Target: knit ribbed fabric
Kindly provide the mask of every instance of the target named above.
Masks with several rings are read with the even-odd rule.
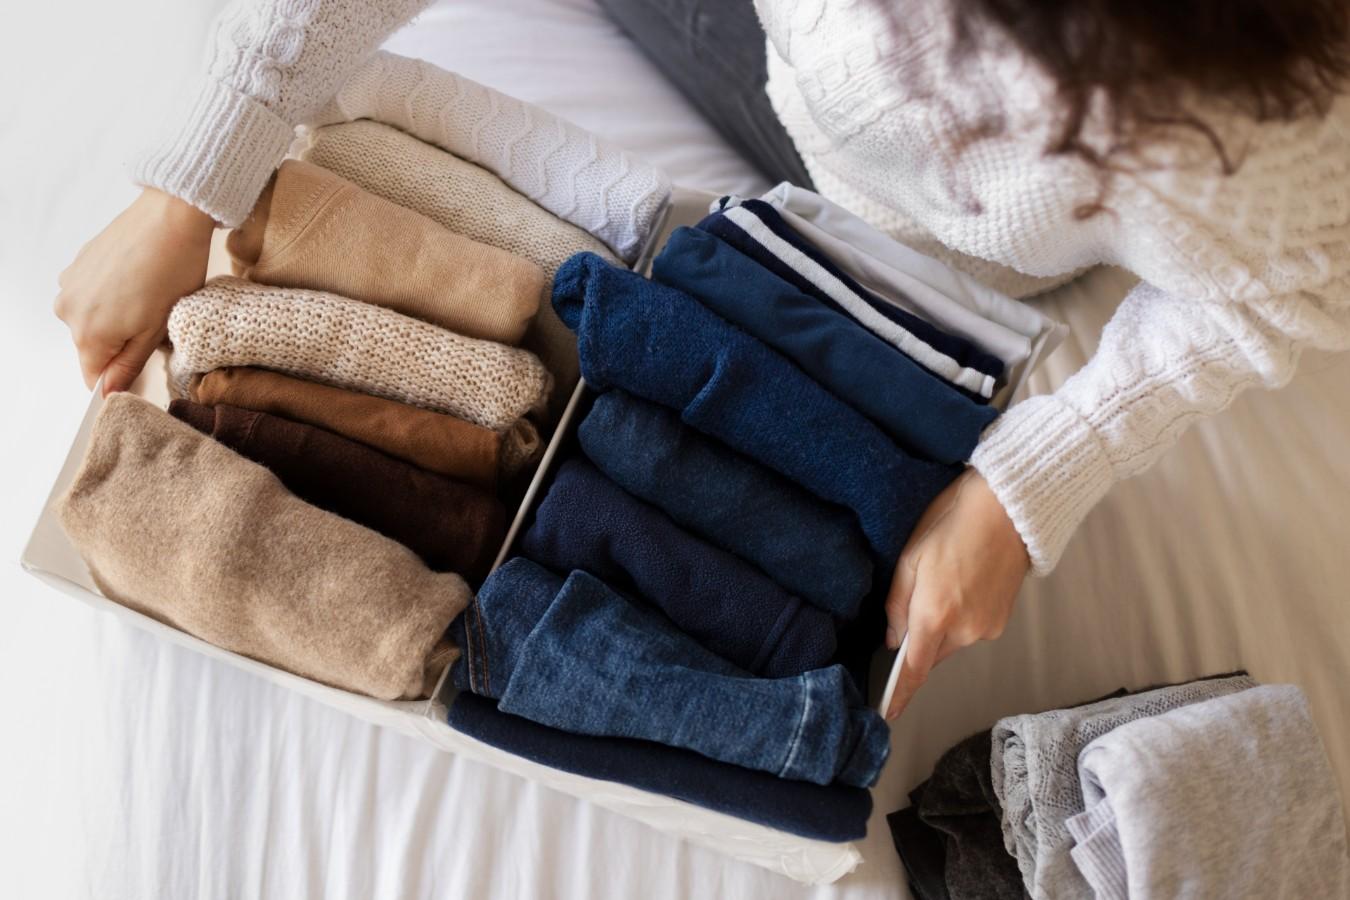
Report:
[[[228,228],[243,222],[270,175],[285,155],[296,125],[313,117],[368,55],[393,31],[426,6],[430,0],[290,0],[282,5],[236,0],[219,14],[206,45],[210,50],[203,83],[185,115],[172,121],[175,128],[135,165],[134,176],[139,183],[159,188],[198,207]]]
[[[507,184],[545,209],[598,237],[626,261],[634,262],[670,194],[670,181],[661,171],[555,115],[430,64],[381,51],[376,53],[341,87],[332,103],[319,115],[316,125],[364,119],[385,122],[496,174]]]
[[[230,233],[226,243],[236,275],[264,284],[328,291],[381,306],[467,336],[513,344],[520,340],[537,311],[547,286],[542,269],[527,259],[452,232],[428,218],[371,193],[327,169],[302,161],[286,160],[244,224]]]
[[[430,471],[491,488],[496,486],[499,473],[510,478],[539,455],[543,447],[537,428],[527,419],[520,419],[502,434],[454,417],[402,403],[252,367],[221,368],[192,379],[189,391],[193,400],[208,405],[225,404],[272,414],[326,429],[365,444]]]
[[[263,366],[303,378],[447,413],[494,430],[506,430],[518,419],[541,408],[551,386],[551,376],[535,356],[523,350],[461,336],[388,310],[323,292],[261,286],[233,278],[217,278],[176,304],[169,318],[169,336],[174,348],[169,364],[171,389],[176,397],[187,398],[192,375],[227,366]]]
[[[611,261],[618,261],[602,241],[535,204],[508,186],[497,176],[387,125],[364,121],[315,129],[301,153],[302,158],[335,172],[379,196],[420,213],[456,233],[529,259],[541,266],[548,280],[565,260],[576,252],[591,251]],[[578,379],[575,339],[545,301],[523,343],[542,359],[557,380],[556,411]]]

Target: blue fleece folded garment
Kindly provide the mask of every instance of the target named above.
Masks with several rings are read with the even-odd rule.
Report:
[[[788,477],[820,498],[852,509],[888,578],[909,534],[928,505],[959,473],[959,467],[917,459],[907,454],[872,422],[827,391],[784,357],[680,292],[609,264],[593,253],[579,253],[565,262],[554,277],[553,304],[560,317],[577,335],[582,376],[595,389],[619,387],[678,411],[684,422]]]
[[[585,571],[573,571],[565,581],[532,561],[517,556],[492,573],[452,629],[462,653],[449,672],[455,686],[498,699],[500,710],[574,733],[642,739],[682,747],[723,762],[823,785],[835,781],[860,787],[874,784],[889,753],[889,732],[882,717],[864,704],[850,676],[840,665],[780,678],[757,678],[697,644],[658,613],[637,606]]]
[[[537,510],[535,520],[521,542],[521,555],[557,572],[584,569],[618,590],[630,591],[660,608],[676,626],[711,651],[743,669],[769,677],[789,676],[828,665],[835,648],[835,625],[829,614],[794,597],[748,563],[682,530],[661,511],[629,495],[584,460],[573,459],[561,467]]]
[[[964,338],[946,333],[919,317],[873,295],[782,219],[778,211],[764,201],[746,200],[736,206],[710,214],[698,223],[697,229],[712,233],[792,285],[858,321],[867,307],[876,321],[867,327],[874,331],[897,328],[911,336],[918,344],[911,356],[928,371],[980,402],[987,402],[1004,370],[1003,362]],[[832,297],[831,289],[843,292]]]
[[[958,463],[968,459],[985,427],[998,415],[994,408],[974,401],[930,373],[833,306],[804,293],[710,232],[683,227],[676,229],[653,264],[653,279],[692,295],[710,309],[788,357],[824,387],[868,417],[909,451],[937,462]]]
[[[581,446],[596,467],[626,491],[652,504],[685,528],[758,567],[782,587],[842,620],[852,620],[871,585],[872,566],[866,541],[851,511],[822,501],[775,472],[682,424],[674,412],[615,388],[598,397],[577,430]]]
[[[448,723],[456,730],[486,744],[543,765],[582,776],[628,785],[809,839],[840,843],[862,839],[873,807],[868,790],[840,785],[822,786],[790,780],[712,760],[690,751],[642,740],[598,737],[566,733],[499,710],[493,701],[467,692],[458,695],[449,709]]]

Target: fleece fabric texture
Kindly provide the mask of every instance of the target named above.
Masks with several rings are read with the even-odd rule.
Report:
[[[1078,773],[1087,809],[1065,822],[1076,843],[1070,855],[1099,900],[1260,896],[1275,898],[1350,897],[1350,864],[1344,819],[1336,782],[1301,690],[1293,685],[1268,685],[1237,692],[1124,724],[1091,742],[1078,757]]]
[[[523,418],[503,434],[454,417],[405,404],[252,367],[228,367],[206,373],[190,385],[191,398],[206,405],[224,404],[271,414],[323,428],[365,444],[431,472],[492,489],[496,485],[499,473],[510,477],[538,457],[543,446],[535,426]]]
[[[542,411],[551,386],[550,374],[532,353],[493,342],[464,337],[407,316],[331,293],[257,285],[237,278],[217,278],[176,303],[169,317],[168,331],[174,350],[170,360],[170,385],[177,398],[186,398],[192,376],[226,366],[257,365],[311,380],[443,412],[501,432],[511,428],[521,416]]]
[[[506,517],[502,504],[488,491],[425,471],[359,443],[324,430],[268,414],[222,405],[212,407],[177,399],[171,403],[169,413],[267,469],[302,500],[366,526],[411,548],[434,571],[455,571],[474,583],[486,575],[505,535]]]
[[[864,789],[839,785],[823,786],[778,778],[769,774],[715,761],[694,752],[649,741],[566,733],[499,710],[493,701],[464,691],[457,696],[447,713],[450,726],[479,741],[540,764],[579,775],[628,785],[806,838],[834,842],[862,840],[872,808],[871,793]]]
[[[577,254],[560,269],[554,283],[553,303],[563,321],[577,333],[583,376],[599,391],[615,386],[678,411],[684,422],[788,477],[822,499],[852,509],[888,578],[907,538],[930,501],[960,473],[958,467],[912,458],[869,420],[827,391],[784,357],[727,322],[684,293],[613,266],[593,254]]]
[[[827,665],[835,650],[835,627],[830,615],[794,597],[748,563],[684,531],[659,510],[626,493],[584,460],[574,459],[561,466],[520,546],[522,555],[554,571],[586,570],[616,589],[640,597],[661,609],[673,624],[709,650],[741,668],[770,678],[791,676]]]
[[[698,228],[715,234],[800,289],[835,307],[940,378],[971,394],[975,400],[989,400],[1003,371],[1003,362],[966,340],[943,332],[924,320],[875,297],[787,225],[772,207],[760,201],[744,201],[741,205],[714,212],[699,223]]]
[[[438,325],[461,335],[510,344],[518,344],[538,309],[547,287],[544,273],[537,264],[498,248],[455,234],[427,217],[371,193],[336,174],[306,161],[285,160],[244,224],[230,233],[225,244],[232,258],[234,274],[265,284],[327,291],[377,305]]]
[[[430,571],[411,550],[360,525],[304,502],[288,491],[274,475],[138,397],[120,393],[108,397],[94,425],[84,463],[58,505],[61,522],[106,597],[226,649],[330,685],[387,700],[425,697],[457,650],[445,638],[446,628],[473,596],[461,576]]]
[[[1085,706],[1003,718],[992,728],[991,782],[1002,809],[1002,827],[1006,850],[1016,856],[1027,892],[1037,900],[1090,895],[1090,888],[1069,856],[1074,841],[1065,820],[1084,811],[1085,801],[1078,775],[1078,756],[1089,743],[1126,723],[1256,686],[1246,675],[1223,678],[1212,678],[1101,701]]]
[[[705,306],[787,357],[825,388],[876,423],[900,445],[916,455],[943,463],[960,463],[968,459],[985,427],[997,416],[997,409],[971,400],[894,349],[840,311],[803,292],[709,232],[683,227],[676,229],[653,264],[652,278],[697,298]]]
[[[823,785],[836,781],[861,787],[874,784],[889,752],[889,731],[879,715],[864,704],[847,672],[837,665],[787,678],[757,678],[705,649],[656,612],[637,606],[585,571],[575,570],[564,580],[524,557],[516,557],[494,571],[453,629],[465,652],[450,671],[456,686],[498,699],[500,710],[574,733],[645,739],[681,747],[727,763]]]
[[[494,174],[390,126],[369,120],[323,127],[313,131],[300,157],[337,173],[377,195],[424,215],[455,233],[504,250],[537,263],[550,281],[563,261],[576,252],[587,251],[618,261],[603,241],[523,197]],[[540,310],[521,345],[537,354],[557,380],[551,409],[560,412],[577,381],[578,369],[575,340],[548,303],[541,303]]]
[[[871,584],[872,566],[866,541],[849,510],[824,502],[773,471],[682,424],[674,412],[615,388],[599,396],[577,430],[582,450],[604,474],[629,493],[652,504],[693,533],[757,566],[779,585],[840,619],[853,619]]]

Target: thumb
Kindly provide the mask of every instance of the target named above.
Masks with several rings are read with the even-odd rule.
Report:
[[[897,562],[885,605],[885,611],[887,619],[886,645],[889,650],[897,650],[908,626],[908,616],[910,603],[917,581],[917,553],[903,553]]]
[[[150,356],[163,339],[165,334],[164,329],[155,331],[143,332],[128,340],[121,350],[108,362],[103,371],[103,394],[106,398],[111,393],[128,390],[139,375]]]

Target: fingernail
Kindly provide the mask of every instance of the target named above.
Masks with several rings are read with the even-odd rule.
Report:
[[[897,649],[900,642],[897,631],[892,627],[887,626],[885,638],[887,648],[891,650]]]

